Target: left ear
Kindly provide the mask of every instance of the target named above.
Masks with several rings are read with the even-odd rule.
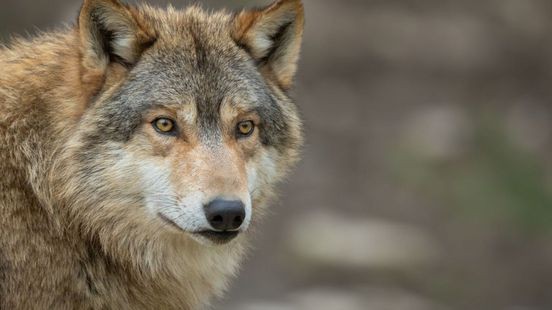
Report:
[[[285,89],[291,88],[296,71],[300,52],[304,27],[304,10],[301,0],[278,0],[267,8],[260,10],[244,10],[235,17],[232,33],[234,40],[247,51],[258,62],[260,67],[266,66],[270,69],[280,85]]]

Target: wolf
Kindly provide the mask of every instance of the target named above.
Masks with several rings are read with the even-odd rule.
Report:
[[[128,5],[115,0],[84,0],[76,25],[29,40],[15,39],[0,51],[0,309],[196,309],[206,307],[212,299],[222,295],[237,272],[253,229],[274,195],[275,187],[297,162],[303,141],[302,122],[291,94],[299,60],[304,24],[304,9],[300,0],[279,0],[266,7],[232,12],[207,12],[197,5],[180,10],[170,7],[162,9],[146,5]]]

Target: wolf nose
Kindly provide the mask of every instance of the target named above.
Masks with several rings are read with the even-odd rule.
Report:
[[[218,199],[211,202],[205,206],[205,213],[208,221],[215,230],[220,231],[233,231],[239,229],[243,223],[245,218],[245,205],[240,201],[231,201]]]

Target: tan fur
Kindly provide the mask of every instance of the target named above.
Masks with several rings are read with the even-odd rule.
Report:
[[[208,198],[250,192],[256,221],[273,193],[273,184],[282,178],[297,159],[301,139],[301,124],[294,107],[284,92],[291,87],[296,68],[303,26],[303,10],[299,0],[280,0],[264,11],[244,11],[236,18],[224,12],[210,15],[195,7],[182,11],[126,6],[115,0],[85,0],[76,27],[56,33],[45,34],[31,41],[16,40],[0,51],[0,223],[0,309],[195,309],[207,304],[212,296],[221,296],[236,271],[247,245],[247,234],[243,233],[230,243],[218,246],[202,244],[182,231],[143,211],[143,178],[149,176],[138,172],[150,165],[158,170],[167,170],[171,187],[181,200],[195,190],[203,193]],[[94,177],[83,172],[83,154],[87,136],[94,128],[94,122],[101,121],[96,114],[127,81],[131,67],[140,62],[143,53],[153,54],[149,47],[170,50],[190,45],[194,38],[173,35],[193,22],[207,26],[207,45],[226,50],[236,49],[229,38],[240,41],[253,53],[253,58],[264,56],[252,38],[260,33],[274,34],[273,26],[282,18],[293,23],[293,35],[281,42],[270,59],[264,61],[259,70],[288,120],[288,147],[263,147],[258,132],[246,140],[235,141],[232,130],[240,119],[254,120],[260,126],[260,116],[251,111],[236,98],[230,98],[221,104],[222,144],[216,147],[203,144],[197,128],[198,113],[191,98],[175,96],[173,101],[148,110],[134,136],[124,144],[112,145],[120,156],[106,157],[103,171],[95,171]],[[185,135],[177,140],[161,136],[149,124],[160,114],[177,120]],[[100,52],[98,29],[93,29],[96,20],[89,18],[98,9],[105,25],[115,34],[111,48],[115,60]],[[101,195],[85,190],[100,184]],[[254,184],[249,180],[251,171],[256,171]]]

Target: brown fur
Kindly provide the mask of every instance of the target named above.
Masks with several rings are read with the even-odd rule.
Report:
[[[245,11],[235,16],[225,13],[208,14],[196,7],[182,11],[126,6],[115,0],[85,0],[77,26],[65,31],[43,35],[31,41],[15,40],[8,48],[0,49],[0,182],[0,309],[194,309],[206,304],[212,296],[220,296],[236,271],[247,244],[245,232],[231,243],[217,246],[201,244],[184,232],[144,212],[143,188],[138,171],[145,165],[166,169],[177,199],[183,199],[198,189],[207,197],[230,196],[249,191],[248,174],[254,169],[257,176],[251,196],[254,222],[272,195],[275,182],[281,179],[296,160],[301,141],[301,125],[294,106],[286,93],[295,74],[303,26],[303,9],[299,0],[281,0],[264,10]],[[220,54],[231,55],[239,62],[255,61],[264,86],[278,106],[279,115],[286,120],[285,128],[279,127],[281,137],[268,137],[266,121],[237,95],[223,100],[220,107],[220,135],[219,144],[206,143],[198,123],[200,116],[199,105],[192,96],[173,96],[174,100],[147,109],[143,121],[125,142],[95,134],[104,114],[118,112],[111,108],[113,99],[129,81],[133,73],[165,53],[172,57],[176,51],[190,55],[201,52],[199,45],[206,49],[220,49]],[[149,124],[160,115],[176,119],[182,132],[178,138],[160,136]],[[237,120],[253,120],[259,128],[249,139],[236,140],[233,131]],[[258,42],[280,35],[279,42]],[[131,159],[122,159],[112,154],[125,154]],[[207,37],[196,36],[199,30]],[[175,35],[182,30],[185,36]],[[183,30],[197,26],[197,30]]]

